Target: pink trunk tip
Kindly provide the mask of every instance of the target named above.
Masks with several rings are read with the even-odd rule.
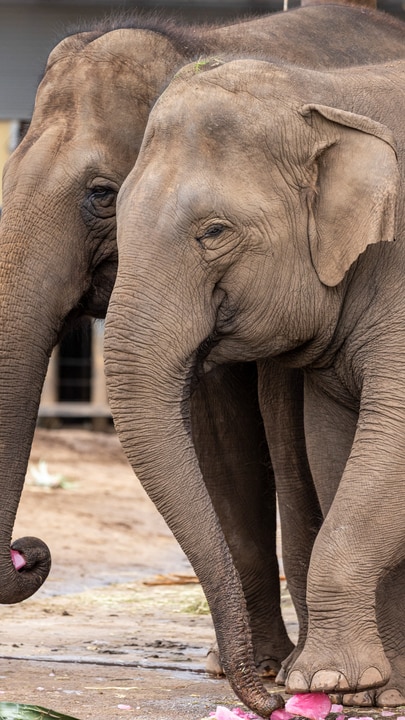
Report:
[[[20,570],[22,568],[26,565],[26,561],[22,554],[15,550],[12,549],[10,550],[11,554],[11,559],[14,566],[16,570]]]

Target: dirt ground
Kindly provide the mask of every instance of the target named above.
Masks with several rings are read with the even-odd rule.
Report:
[[[16,523],[14,538],[34,534],[46,541],[52,550],[53,564],[49,578],[37,594],[20,605],[1,606],[0,645],[0,702],[17,702],[38,705],[71,715],[81,720],[201,720],[219,705],[235,707],[238,703],[226,680],[209,677],[204,670],[205,655],[215,637],[203,594],[187,560],[160,516],[144,492],[124,457],[115,434],[69,429],[53,430],[37,429],[27,479]],[[283,582],[283,612],[292,640],[296,638],[298,624]],[[269,691],[280,691],[269,682]]]
[[[202,591],[187,560],[160,516],[144,492],[123,454],[115,434],[69,429],[53,430],[37,429],[27,479],[15,527],[14,538],[29,534],[41,537],[51,548],[53,563],[49,578],[37,594],[20,605],[1,606],[0,645],[0,701],[34,704],[72,715],[80,720],[133,720],[200,720],[220,704],[234,708],[238,703],[226,680],[212,678],[204,672],[205,655],[214,639],[213,627]],[[286,593],[285,610],[292,638],[296,632],[295,617]]]

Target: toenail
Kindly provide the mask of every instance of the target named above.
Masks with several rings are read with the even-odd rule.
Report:
[[[316,692],[322,691],[326,692],[335,690],[349,690],[350,688],[344,675],[336,671],[320,670],[315,673],[311,682],[311,691]]]
[[[287,678],[286,687],[288,692],[308,692],[309,689],[307,684],[303,675],[300,671],[295,670],[290,673]]]
[[[275,679],[276,684],[281,685],[285,685],[287,674],[284,668],[282,667],[279,671]]]
[[[382,676],[380,671],[374,667],[368,667],[361,676],[358,683],[358,689],[374,687],[384,684],[386,681]]]
[[[376,705],[379,707],[395,707],[400,706],[405,704],[405,697],[398,689],[393,688],[391,689],[383,690],[381,693],[376,695]]]

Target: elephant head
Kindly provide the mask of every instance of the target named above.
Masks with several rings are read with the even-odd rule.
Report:
[[[52,349],[67,326],[79,315],[104,316],[115,277],[117,264],[115,202],[117,192],[137,155],[150,105],[172,66],[178,62],[179,55],[169,40],[147,30],[118,29],[109,33],[91,32],[68,37],[57,46],[49,57],[45,73],[38,90],[31,124],[25,137],[10,158],[5,168],[3,187],[3,209],[0,231],[0,292],[2,297],[0,350],[4,391],[1,403],[1,440],[2,452],[0,478],[1,509],[0,572],[1,578],[0,603],[17,602],[32,594],[45,579],[50,567],[49,550],[39,541],[21,538],[15,548],[26,562],[18,572],[10,560],[10,542],[14,519],[25,475],[43,381]],[[129,116],[136,121],[128,124]]]
[[[304,368],[323,352],[334,332],[343,295],[346,272],[369,245],[394,238],[394,216],[399,171],[392,131],[375,119],[321,102],[304,102],[309,95],[333,100],[334,88],[326,86],[327,76],[310,71],[296,72],[263,62],[245,60],[223,63],[215,59],[191,64],[178,73],[156,104],[150,116],[140,156],[120,191],[120,270],[108,320],[110,339],[114,333],[112,319],[116,306],[129,302],[125,320],[130,338],[125,344],[125,351],[146,332],[151,341],[143,351],[169,366],[182,383],[197,368],[210,369],[218,363],[255,360],[265,357],[280,357]],[[353,71],[353,89],[345,91],[350,73],[340,72],[340,100],[350,106],[357,74]],[[359,71],[366,87],[378,87],[387,75],[373,79],[373,70]],[[308,86],[298,93],[296,77]],[[403,62],[393,64],[395,76]],[[320,86],[315,91],[310,84],[317,80]],[[146,278],[152,289],[145,290]]]
[[[177,75],[152,110],[138,161],[120,191],[117,214],[118,224],[119,271],[106,318],[105,356],[110,403],[119,437],[138,477],[184,549],[200,578],[210,605],[227,673],[234,688],[246,700],[243,677],[232,663],[243,641],[238,605],[231,600],[224,611],[224,587],[227,599],[236,596],[237,590],[213,511],[206,497],[190,434],[189,401],[193,378],[219,363],[252,360],[274,356],[291,365],[305,366],[316,361],[326,350],[336,329],[350,267],[370,244],[393,239],[398,170],[392,133],[378,121],[349,111],[358,78],[343,74],[340,87],[343,109],[332,105],[337,79],[248,60],[223,64],[215,60],[188,66]],[[375,87],[384,87],[382,75]]]

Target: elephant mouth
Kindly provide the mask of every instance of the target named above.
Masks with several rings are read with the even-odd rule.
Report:
[[[218,344],[220,340],[219,334],[215,331],[214,331],[201,343],[196,353],[196,354],[193,378],[194,376],[194,383],[197,384],[200,378],[207,373],[208,370],[212,368],[210,363],[208,359],[212,351]]]
[[[191,381],[191,392],[197,386],[200,379],[217,366],[217,364],[211,357],[214,351],[226,335],[231,332],[231,323],[234,317],[234,314],[230,307],[227,294],[221,290],[222,299],[218,306],[215,325],[212,331],[199,346],[195,355],[195,359]]]
[[[233,332],[234,328],[233,322],[235,318],[235,314],[230,305],[228,295],[224,293],[221,301],[218,306],[215,325],[213,330],[210,334],[200,345],[196,353],[195,374],[197,378],[208,373],[210,370],[214,369],[217,365],[213,358],[213,351],[216,349],[223,339]]]

